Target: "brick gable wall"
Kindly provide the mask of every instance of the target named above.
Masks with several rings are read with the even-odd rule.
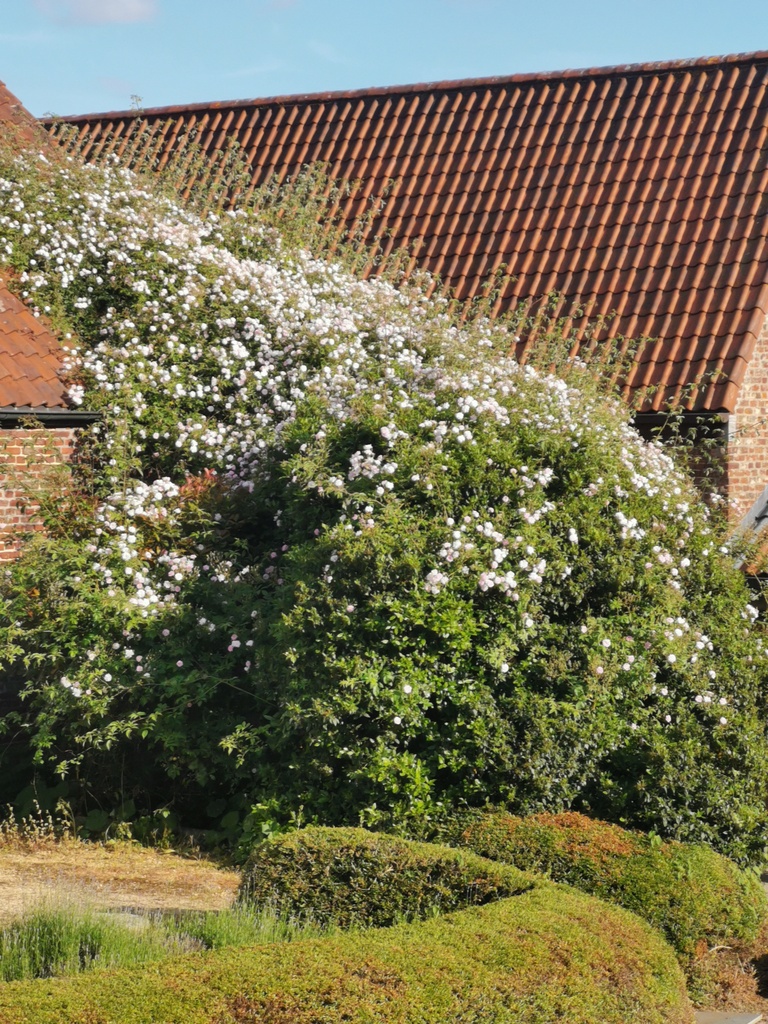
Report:
[[[46,478],[68,463],[74,452],[77,432],[75,428],[62,427],[51,429],[39,429],[23,428],[0,430],[0,562],[13,559],[19,551],[19,535],[41,527],[35,518],[35,506],[31,496],[36,486],[43,484]]]
[[[732,506],[732,518],[738,522],[752,507],[768,484],[768,320],[763,326],[747,368],[728,426],[727,494]]]

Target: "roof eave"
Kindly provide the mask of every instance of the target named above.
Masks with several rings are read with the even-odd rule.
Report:
[[[23,425],[27,425],[35,423],[45,427],[81,427],[102,419],[102,414],[96,411],[62,408],[40,408],[7,406],[0,408],[0,428]]]

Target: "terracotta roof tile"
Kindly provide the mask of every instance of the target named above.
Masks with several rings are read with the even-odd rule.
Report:
[[[66,392],[60,377],[62,353],[59,341],[46,325],[19,299],[10,292],[0,272],[0,408],[29,408],[41,410],[67,408]],[[41,135],[37,122],[13,95],[0,82],[0,139],[16,144],[27,144],[40,141]]]
[[[30,407],[34,409],[47,409],[68,408],[66,390],[61,380],[62,352],[59,341],[44,323],[34,315],[28,307],[10,292],[4,281],[0,280],[0,408]]]
[[[4,83],[0,82],[0,124],[5,139],[12,132],[15,140],[23,144],[27,144],[40,139],[41,133],[37,121],[23,106],[20,102],[7,88]]]
[[[656,338],[639,353],[629,387],[649,392],[647,407],[659,408],[698,381],[702,388],[687,399],[688,407],[731,411],[768,306],[768,242],[763,224],[768,194],[768,52],[698,60],[234,102],[73,117],[84,155],[90,159],[112,152],[131,152],[142,119],[154,134],[162,165],[194,128],[202,152],[215,152],[234,138],[251,166],[252,189],[272,178],[294,177],[306,164],[321,161],[330,175],[362,181],[360,191],[340,201],[343,215],[351,225],[365,212],[370,197],[384,202],[366,228],[369,238],[385,235],[385,249],[411,246],[419,264],[447,281],[462,300],[481,294],[486,277],[504,263],[509,271],[498,308],[554,290],[596,314],[617,313],[606,332]]]

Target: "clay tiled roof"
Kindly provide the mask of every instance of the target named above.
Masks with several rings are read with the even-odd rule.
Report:
[[[11,293],[0,273],[0,411],[9,409],[29,411],[38,411],[67,408],[65,389],[59,377],[62,357],[61,347],[57,338],[22,302]],[[28,144],[40,138],[39,128],[34,118],[0,82],[0,141],[8,140],[13,144]]]
[[[385,237],[388,250],[408,245],[424,268],[442,277],[462,300],[481,294],[484,281],[505,263],[509,271],[496,308],[556,291],[595,314],[616,312],[608,333],[657,339],[640,353],[629,384],[646,395],[646,408],[661,408],[691,385],[701,385],[684,403],[690,408],[731,411],[768,308],[768,232],[768,52],[713,59],[572,71],[329,94],[208,104],[66,118],[78,128],[80,146],[87,159],[135,146],[137,121],[145,119],[162,163],[192,128],[204,154],[223,149],[233,137],[250,163],[253,185],[298,174],[305,165],[321,161],[332,178],[361,180],[363,186],[345,202],[344,214],[352,223],[364,209],[364,197],[381,197],[381,209],[366,231]]]
[[[58,339],[23,303],[10,292],[4,282],[0,280],[0,409],[46,410],[67,408],[66,390],[60,378],[62,352]]]
[[[0,81],[0,124],[5,138],[12,133],[15,139],[23,143],[30,143],[41,137],[40,129],[36,120],[7,88],[4,83]]]

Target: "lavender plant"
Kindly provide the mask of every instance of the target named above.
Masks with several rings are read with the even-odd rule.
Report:
[[[359,279],[338,262],[318,259],[261,222],[257,210],[199,217],[126,170],[27,156],[0,168],[0,251],[25,299],[66,334],[71,397],[104,417],[83,438],[80,464],[69,492],[37,497],[48,532],[33,537],[2,581],[2,663],[25,678],[24,724],[39,763],[80,779],[107,804],[131,795],[148,805],[173,801],[190,821],[221,814],[236,833],[270,832],[293,820],[362,824],[424,834],[457,809],[495,803],[519,812],[576,807],[682,839],[704,840],[745,860],[758,856],[766,838],[765,632],[718,524],[666,452],[635,435],[624,408],[597,385],[587,366],[564,381],[511,360],[509,330],[481,318],[463,324],[419,286]]]

